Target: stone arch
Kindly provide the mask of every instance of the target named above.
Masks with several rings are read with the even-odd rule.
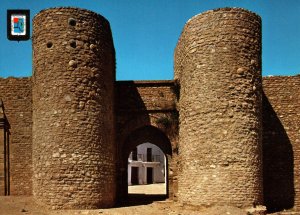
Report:
[[[137,146],[141,144],[146,142],[151,143],[157,146],[162,150],[166,157],[167,172],[167,182],[166,180],[167,188],[166,193],[169,198],[169,193],[173,193],[173,188],[167,185],[172,184],[171,180],[172,180],[169,176],[169,168],[172,158],[172,146],[170,141],[166,134],[158,128],[150,125],[145,126],[141,127],[134,130],[130,133],[128,135],[123,142],[122,147],[121,154],[119,155],[120,163],[120,167],[119,171],[121,171],[120,178],[119,191],[119,195],[120,200],[126,198],[127,198],[128,192],[127,172],[128,158],[131,151]]]

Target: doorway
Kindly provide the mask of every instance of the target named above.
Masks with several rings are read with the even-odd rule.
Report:
[[[153,184],[153,168],[151,167],[147,167],[147,184]]]
[[[169,192],[173,194],[172,186],[170,189],[169,184],[173,185],[173,176],[169,177],[169,167],[168,165],[172,158],[172,149],[171,144],[167,136],[158,128],[151,126],[146,126],[137,129],[130,133],[122,145],[120,152],[122,159],[120,166],[118,190],[118,198],[121,204],[127,204],[130,202],[140,199],[151,199],[151,201],[162,200],[168,198]],[[153,187],[160,188],[158,193]]]
[[[138,185],[138,174],[139,168],[137,167],[132,167],[131,172],[131,184],[134,185]]]

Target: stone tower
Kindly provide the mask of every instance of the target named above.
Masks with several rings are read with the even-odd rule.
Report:
[[[175,77],[180,83],[179,111],[180,117],[179,144],[180,168],[178,180],[178,197],[180,202],[197,205],[231,205],[241,207],[246,207],[262,204],[263,196],[262,179],[261,115],[261,20],[259,16],[246,10],[237,8],[224,8],[199,14],[188,21],[183,30],[175,51]]]
[[[33,191],[35,199],[41,203],[49,205],[54,209],[65,209],[111,207],[115,201],[115,159],[114,126],[114,106],[115,54],[109,22],[103,17],[91,11],[73,8],[53,8],[42,11],[35,16],[33,23],[33,116]]]

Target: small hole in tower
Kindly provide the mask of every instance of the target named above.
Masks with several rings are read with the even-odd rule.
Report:
[[[53,45],[53,43],[52,42],[48,42],[47,44],[47,48],[51,48]]]
[[[76,48],[76,41],[72,41],[71,43],[70,41],[70,45],[72,48]]]
[[[71,26],[75,26],[76,24],[76,20],[74,18],[70,18],[68,21],[69,25]]]

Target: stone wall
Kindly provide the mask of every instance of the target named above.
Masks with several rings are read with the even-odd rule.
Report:
[[[34,169],[33,182],[33,193],[36,201],[50,206],[54,209],[98,208],[110,207],[115,204],[115,177],[116,149],[115,145],[114,97],[115,67],[115,54],[109,22],[103,17],[93,12],[81,9],[71,8],[55,8],[42,11],[33,18],[33,63],[34,67],[33,82],[33,165]]]
[[[172,116],[169,114],[176,112],[176,97],[174,91],[174,81],[117,81],[116,88],[116,106],[117,128],[118,139],[122,142],[127,135],[131,132],[138,128],[148,125],[152,125],[159,128],[163,129],[162,120],[164,118],[170,118],[170,122]],[[174,139],[171,133],[166,135],[168,135],[170,139]],[[172,114],[176,119],[176,113]]]
[[[232,205],[240,207],[249,207],[263,203],[262,186],[261,115],[261,21],[259,16],[243,9],[233,8],[224,8],[203,13],[194,17],[188,21],[184,28],[175,51],[175,76],[180,83],[179,116],[179,157],[180,163],[178,181],[178,200],[186,204],[203,205]]]
[[[4,112],[3,105],[2,101],[0,99],[0,196],[7,195],[7,190],[6,192],[7,186],[6,173],[8,172],[6,166],[6,146],[5,127],[6,121]]]
[[[0,78],[0,97],[3,101],[6,116],[10,126],[10,142],[9,146],[10,174],[10,195],[32,195],[32,102],[31,87],[32,85],[31,78],[8,78],[6,79]]]
[[[4,153],[5,155],[4,148],[4,131],[3,127],[0,127],[0,196],[2,196],[6,194],[6,190],[5,192],[6,186],[5,172],[6,170],[5,166],[5,162]]]
[[[286,77],[264,77],[263,82],[264,97],[263,98],[263,141],[264,175],[264,190],[265,204],[270,211],[276,211],[284,209],[293,208],[300,209],[300,203],[300,123],[300,75],[296,76]]]

